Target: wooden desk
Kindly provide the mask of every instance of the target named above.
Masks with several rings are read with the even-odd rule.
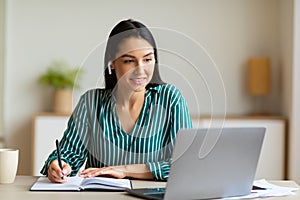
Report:
[[[84,200],[86,199],[93,200],[105,199],[114,200],[141,199],[129,195],[125,192],[45,192],[29,191],[30,188],[35,181],[36,181],[37,177],[31,176],[17,176],[15,182],[12,184],[0,184],[0,199],[7,200],[22,200],[20,199],[29,200],[78,200]],[[164,182],[145,181],[133,180],[132,184],[134,188],[149,187],[164,187],[166,183]]]
[[[125,192],[35,192],[28,191],[37,178],[32,176],[17,176],[15,182],[12,184],[0,184],[0,195],[1,199],[10,200],[28,199],[29,200],[74,200],[82,200],[87,199],[91,200],[96,199],[94,200],[104,199],[117,200],[140,199],[129,195]],[[164,187],[166,183],[162,182],[146,181],[135,180],[131,182],[133,183],[133,188],[152,187]],[[281,186],[294,187],[300,187],[293,181],[270,181],[271,183],[276,184]],[[291,200],[292,199],[300,199],[300,191],[297,191],[296,195],[284,197],[276,197],[268,198],[268,200],[277,199]]]

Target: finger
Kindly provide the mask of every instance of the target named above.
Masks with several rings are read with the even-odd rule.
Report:
[[[71,172],[72,171],[71,168],[67,163],[63,162],[62,165],[63,167],[62,174],[65,176],[69,175]]]
[[[81,172],[81,176],[85,178],[90,177],[95,177],[101,175],[102,170],[104,170],[104,168],[90,168],[88,169],[87,169]]]
[[[49,171],[48,175],[48,177],[50,173],[51,180],[54,180],[56,182],[63,182],[58,179],[62,180],[64,176],[64,174],[60,167],[59,168],[58,160],[53,160],[50,165],[49,168],[48,173]],[[64,165],[66,165],[65,162]],[[67,174],[67,169],[66,172]]]
[[[123,172],[117,169],[105,169],[107,170],[103,170],[100,175],[103,176],[109,177],[120,178],[124,178],[125,176]]]
[[[107,167],[105,168],[101,168],[100,172],[99,170],[98,173],[95,175],[100,176],[98,175],[103,176],[114,177],[118,178],[120,177],[124,177],[124,176],[123,172],[119,169],[114,167]]]
[[[57,158],[56,160],[53,160],[50,165],[51,169],[57,173],[59,175],[63,174],[62,173],[62,171],[60,167],[59,166]]]
[[[61,179],[60,175],[59,177],[56,172],[52,170],[50,170],[48,174],[48,179],[52,182],[59,183],[63,183],[67,181],[67,180],[66,178],[62,179]]]
[[[70,174],[72,170],[71,169],[71,168],[66,162],[62,161],[61,160],[63,169],[61,169],[59,165],[58,160],[55,160],[52,166],[53,168],[60,177],[62,180],[63,178],[64,177]]]
[[[100,169],[105,169],[103,168],[90,168],[82,170],[82,172],[89,172]]]
[[[53,177],[49,176],[48,178],[51,182],[56,183],[63,183],[67,182],[67,178],[61,179],[61,177]]]
[[[89,173],[81,174],[81,176],[85,178],[89,178],[93,177],[98,176],[96,169],[95,171],[90,171]]]
[[[103,171],[106,169],[100,168],[99,169],[91,171],[88,175],[91,177],[101,176],[103,173]]]
[[[90,173],[95,170],[99,169],[101,168],[87,168],[89,169],[85,169],[80,172],[81,175],[85,175]]]
[[[60,177],[56,170],[55,170],[52,168],[50,168],[48,175],[49,176],[53,177],[55,179],[59,177]]]

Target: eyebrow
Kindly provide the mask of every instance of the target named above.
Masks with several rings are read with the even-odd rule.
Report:
[[[121,57],[123,58],[124,57],[137,58],[135,56],[128,54],[123,54]],[[154,52],[150,52],[145,55],[142,57],[146,57],[150,55],[154,54]]]

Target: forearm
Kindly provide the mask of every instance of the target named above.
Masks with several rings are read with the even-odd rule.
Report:
[[[90,168],[86,169],[81,172],[81,176],[85,178],[91,177],[102,176],[109,176],[117,178],[127,178],[146,179],[154,179],[150,170],[146,164],[133,164],[129,165],[126,165],[114,166],[99,168]]]
[[[126,177],[141,179],[153,179],[153,176],[149,168],[146,164],[130,164],[132,165],[127,165],[121,166],[125,169],[124,170]]]

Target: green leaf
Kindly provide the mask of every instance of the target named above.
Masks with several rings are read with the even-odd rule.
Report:
[[[78,89],[80,88],[77,80],[81,79],[83,71],[80,67],[72,68],[71,68],[69,64],[64,61],[55,61],[49,65],[48,68],[45,73],[40,76],[38,82],[43,85],[47,85],[51,86],[55,89]]]

